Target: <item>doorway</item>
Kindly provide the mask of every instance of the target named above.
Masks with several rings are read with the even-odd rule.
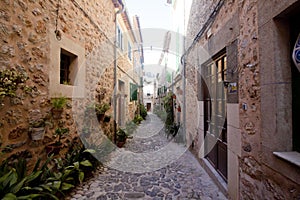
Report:
[[[227,103],[227,90],[224,86],[223,80],[226,80],[226,56],[227,55],[223,54],[213,61],[203,66],[204,77],[205,81],[205,85],[203,90],[204,102],[204,130],[205,152],[206,158],[210,163],[222,177],[227,182],[227,119],[227,111],[226,107]]]
[[[147,103],[146,105],[147,109],[147,112],[151,111],[151,103]]]

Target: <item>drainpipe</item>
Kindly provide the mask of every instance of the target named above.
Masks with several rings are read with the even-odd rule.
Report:
[[[184,53],[181,59],[181,62],[183,66],[182,84],[183,88],[183,104],[182,108],[183,114],[183,122],[182,137],[183,143],[186,144],[186,57],[185,53]],[[185,10],[185,0],[184,2],[184,9],[183,7],[184,17],[183,22],[184,34],[186,37],[186,32],[185,25],[186,27],[185,21],[186,23]],[[184,36],[183,41],[183,46],[185,52],[186,50],[186,39]]]
[[[118,2],[121,6],[122,8],[118,10],[115,14],[115,32],[114,49],[114,88],[113,101],[114,119],[114,143],[116,144],[117,129],[117,125],[116,120],[117,116],[116,105],[117,101],[116,97],[117,87],[117,15],[122,13],[123,12],[124,12],[125,7],[122,1],[123,0],[118,0]]]
[[[182,132],[182,139],[183,141],[181,142],[185,143],[186,141],[186,61],[185,57],[182,59],[183,63],[183,71],[182,78],[183,94],[183,101],[182,110],[183,118],[182,122],[183,124],[182,129],[183,127]]]

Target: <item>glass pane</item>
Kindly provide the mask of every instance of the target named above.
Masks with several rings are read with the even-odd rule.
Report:
[[[227,70],[227,57],[225,55],[224,60],[224,65],[223,69],[226,70]]]
[[[223,80],[227,80],[227,58],[225,55],[224,60],[223,73]]]
[[[222,60],[219,60],[217,65],[218,67],[218,72],[221,72],[222,70]]]
[[[211,75],[215,75],[216,73],[216,66],[213,64],[211,64]]]
[[[223,78],[222,80],[222,72],[221,72],[219,73],[218,74],[218,82],[222,82]]]

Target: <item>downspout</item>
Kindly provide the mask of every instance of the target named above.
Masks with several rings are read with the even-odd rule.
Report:
[[[117,15],[122,13],[123,11],[124,13],[125,7],[122,1],[123,0],[118,0],[118,2],[121,6],[122,8],[118,10],[115,14],[115,32],[114,49],[114,91],[113,98],[114,122],[114,143],[116,144],[117,129],[117,125],[116,120],[117,116],[116,105],[117,101],[116,97],[117,87]]]
[[[185,54],[184,54],[181,59],[181,61],[183,65],[183,74],[182,79],[183,79],[182,83],[183,87],[183,110],[182,108],[183,114],[183,125],[182,138],[182,142],[187,145],[186,142],[186,108],[186,61]],[[186,24],[185,1],[184,2],[184,23],[183,21],[184,27],[184,35],[186,35]],[[186,49],[186,39],[184,36],[183,40],[183,44],[184,52]]]

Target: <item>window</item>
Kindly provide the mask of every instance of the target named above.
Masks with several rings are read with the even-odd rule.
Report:
[[[77,56],[63,49],[61,49],[60,56],[60,84],[71,85],[75,84],[74,83],[74,77],[71,77],[72,70],[73,72],[74,70],[74,63],[77,57]]]
[[[167,87],[165,86],[161,86],[163,87],[158,88],[158,96],[166,94],[167,90]]]
[[[123,49],[123,36],[120,28],[118,26],[117,29],[117,45],[122,51]]]
[[[131,61],[132,57],[131,52],[132,51],[131,46],[129,41],[128,43],[128,57]]]
[[[205,81],[209,89],[208,94],[206,96],[206,100],[209,101],[210,109],[208,113],[209,117],[207,122],[210,123],[210,130],[207,131],[212,134],[213,134],[218,138],[220,133],[223,134],[219,137],[224,139],[223,142],[227,142],[227,135],[226,131],[221,131],[226,129],[224,121],[224,117],[226,119],[226,90],[225,92],[223,81],[226,80],[227,67],[226,62],[226,55],[222,55],[214,60],[214,61],[204,65],[204,69],[205,77]]]
[[[85,80],[86,76],[85,59],[85,48],[79,44],[72,40],[67,37],[62,37],[60,41],[58,41],[54,32],[54,31],[49,34],[50,42],[50,46],[49,53],[51,58],[49,61],[49,93],[50,97],[55,97],[59,94],[71,98],[85,98]]]
[[[261,125],[262,129],[261,133],[263,140],[261,141],[263,146],[262,158],[268,166],[272,166],[273,169],[284,174],[283,165],[278,165],[273,159],[269,159],[271,151],[276,156],[296,166],[300,167],[300,132],[299,115],[300,107],[299,100],[300,94],[299,90],[300,82],[300,74],[297,70],[292,60],[292,50],[295,44],[297,36],[300,31],[299,19],[300,15],[300,0],[284,8],[282,12],[270,20],[267,18],[260,22],[259,27],[261,27],[259,38],[261,38],[261,43],[266,44],[271,41],[275,45],[265,45],[260,51],[260,58],[259,62],[261,66],[261,100],[262,123]],[[295,177],[295,173],[285,173],[285,175],[294,181],[299,181]],[[260,10],[261,13],[269,11],[266,7]],[[258,3],[262,5],[265,3]],[[288,167],[294,167],[290,165]]]
[[[212,165],[220,174],[227,181],[227,108],[226,110],[227,102],[227,92],[224,86],[224,80],[226,80],[227,70],[227,59],[226,55],[223,50],[218,56],[214,57],[212,61],[207,62],[201,66],[201,73],[202,77],[200,81],[202,85],[203,98],[204,104],[204,126],[205,148],[206,157]]]
[[[300,85],[300,73],[293,62],[291,60],[292,66],[291,65],[292,77],[292,103],[293,133],[293,150],[299,152],[300,152],[300,125],[298,121],[299,117],[300,109],[300,100],[299,102],[300,96],[300,89],[299,91]],[[291,34],[291,52],[292,52],[298,36],[300,33],[300,27],[298,19],[299,19],[299,15],[291,17],[290,23],[291,31],[290,36]]]

